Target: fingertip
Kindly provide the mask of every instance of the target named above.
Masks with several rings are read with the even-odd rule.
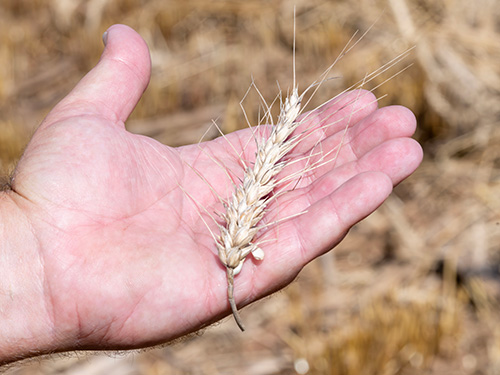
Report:
[[[415,133],[417,126],[417,122],[415,114],[408,108],[404,106],[398,105],[394,105],[386,108],[391,110],[394,114],[394,119],[397,123],[402,125],[407,131],[409,136]]]
[[[398,184],[414,172],[423,160],[423,151],[422,146],[414,139],[410,137],[415,133],[417,126],[417,122],[416,117],[412,111],[406,107],[398,105],[394,105],[380,109],[381,117],[381,122],[387,124],[386,137],[389,141],[381,144],[386,149],[384,158],[376,158],[373,160],[387,160],[383,164],[387,166],[394,165],[398,172],[393,171],[389,173],[393,180],[393,184]]]
[[[407,140],[408,144],[407,149],[410,156],[410,159],[408,163],[408,170],[407,175],[400,180],[402,180],[410,175],[418,168],[421,163],[423,159],[424,155],[423,149],[419,142],[414,139],[410,138]]]
[[[46,126],[60,119],[82,115],[91,115],[110,120],[111,122],[123,124],[137,104],[149,82],[151,69],[151,61],[148,46],[142,37],[131,28],[125,25],[118,24],[112,26],[103,34],[104,50],[98,63],[91,71],[87,73],[77,85],[53,110],[47,117],[43,125]]]
[[[151,60],[148,46],[142,37],[133,29],[126,25],[120,24],[116,24],[108,28],[103,35],[103,39],[105,46],[101,59],[108,59],[121,62],[128,66],[131,70],[135,72],[140,81],[141,86],[145,89],[149,81],[151,66]]]

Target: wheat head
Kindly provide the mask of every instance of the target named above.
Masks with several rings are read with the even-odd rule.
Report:
[[[233,294],[234,276],[239,273],[246,257],[251,253],[255,259],[262,260],[264,256],[264,251],[254,243],[254,239],[259,229],[258,224],[264,216],[266,207],[269,202],[270,194],[277,185],[276,176],[284,167],[283,157],[292,150],[297,143],[297,136],[292,135],[300,123],[297,118],[300,113],[302,97],[298,95],[298,89],[295,87],[290,94],[280,106],[280,112],[277,123],[273,125],[270,135],[258,142],[255,161],[253,165],[246,168],[242,182],[235,190],[232,195],[224,205],[226,211],[222,215],[224,225],[219,224],[220,234],[216,242],[219,259],[227,269],[228,291],[228,297],[231,308],[236,321],[242,331],[244,327],[238,313]]]

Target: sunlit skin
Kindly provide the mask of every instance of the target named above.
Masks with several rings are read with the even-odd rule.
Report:
[[[35,133],[15,171],[11,190],[3,193],[0,201],[3,247],[0,251],[3,278],[0,282],[0,318],[9,325],[0,323],[0,337],[9,338],[0,342],[0,364],[43,353],[80,349],[120,349],[144,347],[168,341],[197,330],[230,314],[226,286],[226,272],[217,257],[214,240],[207,227],[215,228],[209,214],[222,207],[207,182],[221,195],[229,195],[231,187],[224,171],[214,160],[232,170],[242,168],[232,146],[250,160],[255,151],[249,129],[203,144],[204,151],[197,145],[172,148],[147,137],[129,133],[123,125],[147,86],[150,76],[150,59],[147,46],[138,34],[126,26],[115,25],[107,32],[107,44],[99,63],[48,115]],[[337,161],[318,168],[291,192],[279,198],[279,220],[300,212],[304,214],[279,222],[279,236],[272,228],[261,237],[265,260],[257,262],[249,258],[235,281],[235,297],[239,308],[287,285],[307,263],[337,245],[352,226],[375,210],[390,194],[393,187],[412,173],[422,160],[422,149],[411,137],[417,124],[413,115],[407,108],[395,106],[378,109],[374,96],[353,92],[315,113],[303,126],[319,126],[321,119],[342,119],[302,144],[294,154],[297,159],[307,155],[312,145],[321,140],[324,149],[331,149],[339,142],[348,126]],[[352,117],[339,108],[357,97]],[[195,171],[202,172],[205,182]]]

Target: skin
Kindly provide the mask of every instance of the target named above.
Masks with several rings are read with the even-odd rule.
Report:
[[[98,64],[46,117],[33,136],[15,171],[10,189],[0,194],[0,262],[3,271],[0,283],[0,364],[47,353],[84,349],[108,350],[145,347],[169,341],[200,329],[228,315],[230,311],[226,292],[226,271],[217,258],[214,241],[207,226],[217,232],[210,214],[223,206],[206,182],[220,195],[227,196],[232,188],[225,173],[214,161],[238,171],[239,161],[228,141],[240,152],[245,145],[244,158],[250,159],[255,152],[249,129],[203,144],[204,151],[197,145],[172,148],[146,137],[127,132],[124,123],[145,90],[150,77],[149,49],[139,35],[124,25],[115,25],[108,30],[106,47]],[[260,237],[266,258],[259,262],[249,258],[235,281],[235,297],[239,308],[288,285],[307,263],[336,246],[351,227],[375,210],[390,194],[393,187],[412,173],[422,160],[422,149],[411,137],[416,127],[415,117],[407,108],[395,106],[378,109],[373,95],[353,91],[310,115],[303,127],[320,126],[322,120],[333,124],[298,146],[293,156],[301,160],[320,141],[324,149],[332,149],[341,139],[347,126],[342,148],[336,161],[316,169],[301,180],[294,190],[273,202],[280,207],[274,220],[281,220],[278,233],[272,225]],[[356,104],[340,109],[354,100]],[[291,218],[298,211],[304,214]]]

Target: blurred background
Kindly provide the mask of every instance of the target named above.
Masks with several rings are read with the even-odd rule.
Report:
[[[336,66],[314,99],[318,103],[327,100],[410,48],[415,47],[404,61],[368,83],[368,89],[383,83],[375,92],[381,105],[402,104],[413,110],[420,125],[415,137],[424,147],[425,160],[415,174],[401,185],[378,211],[354,228],[343,243],[332,252],[310,264],[290,287],[270,298],[256,303],[241,313],[248,330],[242,334],[231,319],[167,347],[132,353],[79,353],[26,363],[7,370],[7,374],[340,374],[500,374],[500,6],[496,0],[275,0],[211,0],[0,0],[0,169],[4,184],[38,123],[98,60],[103,48],[101,34],[113,23],[124,23],[136,29],[150,46],[153,66],[151,83],[127,125],[129,131],[149,135],[170,146],[198,142],[208,129],[208,138],[218,135],[210,125],[214,119],[226,133],[246,126],[239,103],[253,79],[270,103],[280,87],[286,91],[292,84],[293,10],[296,5],[297,79],[303,89],[321,75],[355,34],[355,39],[368,32]],[[259,102],[251,95],[243,104],[251,119],[258,119]]]

